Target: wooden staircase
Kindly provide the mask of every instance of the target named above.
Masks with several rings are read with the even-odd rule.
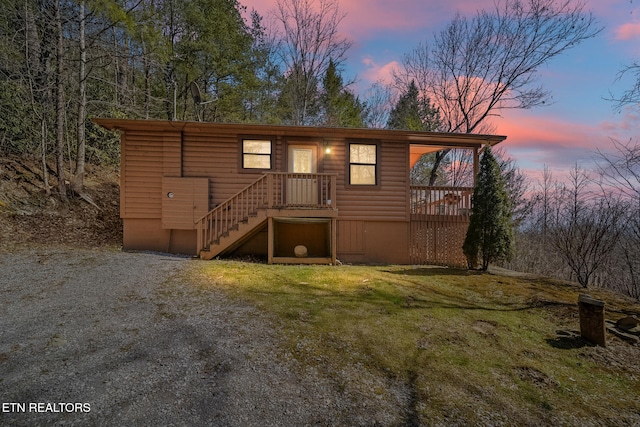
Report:
[[[204,249],[200,251],[200,259],[209,260],[223,253],[234,249],[260,229],[266,223],[267,219],[266,210],[258,210],[255,214],[245,218],[236,225],[232,227],[225,233],[220,236],[217,241],[211,242],[208,249]]]
[[[197,238],[197,251],[201,259],[210,260],[217,256],[233,250],[260,230],[271,217],[278,215],[297,216],[303,217],[311,211],[335,211],[335,175],[321,174],[267,173],[216,207],[196,222]],[[300,185],[305,182],[310,185]]]

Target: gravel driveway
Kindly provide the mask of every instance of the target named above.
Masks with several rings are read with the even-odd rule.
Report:
[[[0,425],[116,425],[120,426],[275,425],[367,425],[392,423],[398,414],[387,414],[385,408],[363,396],[346,391],[329,376],[309,368],[302,368],[281,348],[274,323],[253,308],[229,299],[220,291],[203,292],[189,287],[184,280],[185,271],[194,260],[158,254],[128,253],[105,249],[89,250],[39,248],[0,254]]]

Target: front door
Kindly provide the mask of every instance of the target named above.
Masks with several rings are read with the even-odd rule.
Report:
[[[287,180],[287,204],[291,205],[308,206],[316,206],[318,203],[318,187],[316,175],[317,171],[317,145],[288,145],[288,170],[290,174]]]

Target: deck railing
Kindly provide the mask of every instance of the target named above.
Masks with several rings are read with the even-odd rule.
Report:
[[[410,186],[411,220],[410,263],[415,264],[424,264],[445,265],[459,267],[466,267],[466,259],[462,251],[462,247],[468,226],[471,207],[471,196],[474,188],[464,187],[432,187]]]
[[[217,206],[196,222],[198,252],[207,249],[213,242],[217,242],[224,235],[252,216],[257,215],[258,211],[266,209],[334,209],[336,196],[336,176],[329,174],[304,174],[282,173],[277,172],[266,174],[231,197]]]
[[[471,209],[471,196],[473,192],[473,187],[429,186],[410,186],[411,193],[410,198],[412,218],[418,219],[422,217],[438,216],[443,220],[455,220],[456,217],[468,217]]]

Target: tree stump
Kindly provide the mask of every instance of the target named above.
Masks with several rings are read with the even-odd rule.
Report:
[[[581,336],[585,339],[597,345],[604,347],[606,347],[606,337],[604,301],[594,299],[588,295],[584,294],[580,294],[578,299],[580,322],[580,326]]]

